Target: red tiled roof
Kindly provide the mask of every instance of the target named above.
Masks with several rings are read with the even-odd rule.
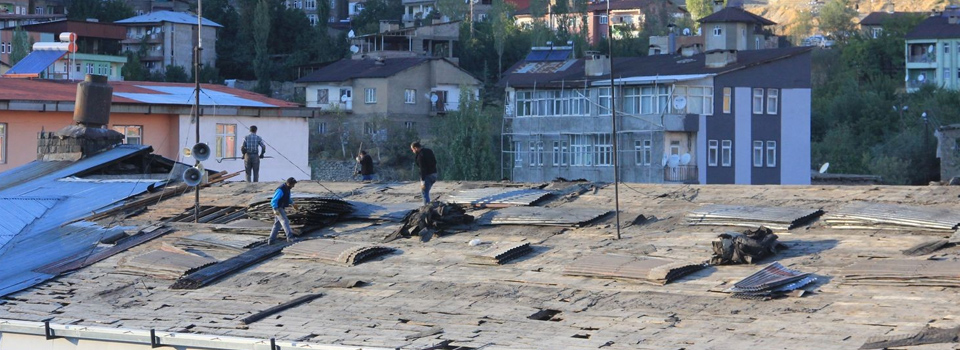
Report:
[[[0,100],[43,101],[75,101],[78,81],[41,80],[8,78],[0,78]],[[263,95],[248,91],[214,84],[201,84],[202,89],[220,92],[233,95],[237,97],[267,104],[280,108],[287,108],[300,107],[296,103],[270,98]],[[147,82],[114,81],[109,83],[114,89],[114,93],[135,93],[165,95],[161,92],[145,88],[150,86],[183,87],[194,88],[194,84],[181,83]],[[139,101],[114,95],[112,101],[119,104],[145,104]],[[182,105],[190,105],[191,101],[184,101]]]

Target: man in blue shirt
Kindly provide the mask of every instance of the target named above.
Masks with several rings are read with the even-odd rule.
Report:
[[[276,219],[270,235],[267,241],[268,245],[273,243],[276,239],[281,226],[285,232],[287,242],[294,242],[294,237],[285,209],[288,206],[292,206],[295,210],[299,211],[298,207],[293,203],[291,191],[297,182],[295,178],[290,177],[276,189],[275,193],[271,201],[271,206]]]
[[[243,157],[245,169],[246,181],[251,183],[251,172],[253,182],[258,182],[259,178],[260,159],[264,158],[266,147],[261,137],[256,134],[258,130],[256,126],[251,126],[249,129],[251,133],[245,137],[241,150]]]

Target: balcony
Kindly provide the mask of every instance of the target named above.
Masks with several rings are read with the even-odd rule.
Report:
[[[663,167],[664,175],[664,183],[698,183],[698,168],[694,165],[679,165],[675,167]]]

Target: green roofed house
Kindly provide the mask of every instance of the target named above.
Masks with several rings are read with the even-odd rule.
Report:
[[[949,5],[941,12],[934,12],[905,36],[906,79],[906,88],[908,92],[912,92],[927,84],[954,90],[960,88],[960,76],[958,56],[957,52],[960,47],[960,6],[954,5]]]

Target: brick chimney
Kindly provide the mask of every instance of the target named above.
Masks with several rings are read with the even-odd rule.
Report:
[[[107,82],[107,76],[88,74],[83,82],[79,83],[75,105],[74,118],[75,125],[67,126],[56,132],[40,132],[38,139],[37,160],[54,161],[66,160],[73,161],[89,157],[120,144],[124,137],[121,133],[104,128],[109,122],[109,116],[112,99],[112,88]]]

